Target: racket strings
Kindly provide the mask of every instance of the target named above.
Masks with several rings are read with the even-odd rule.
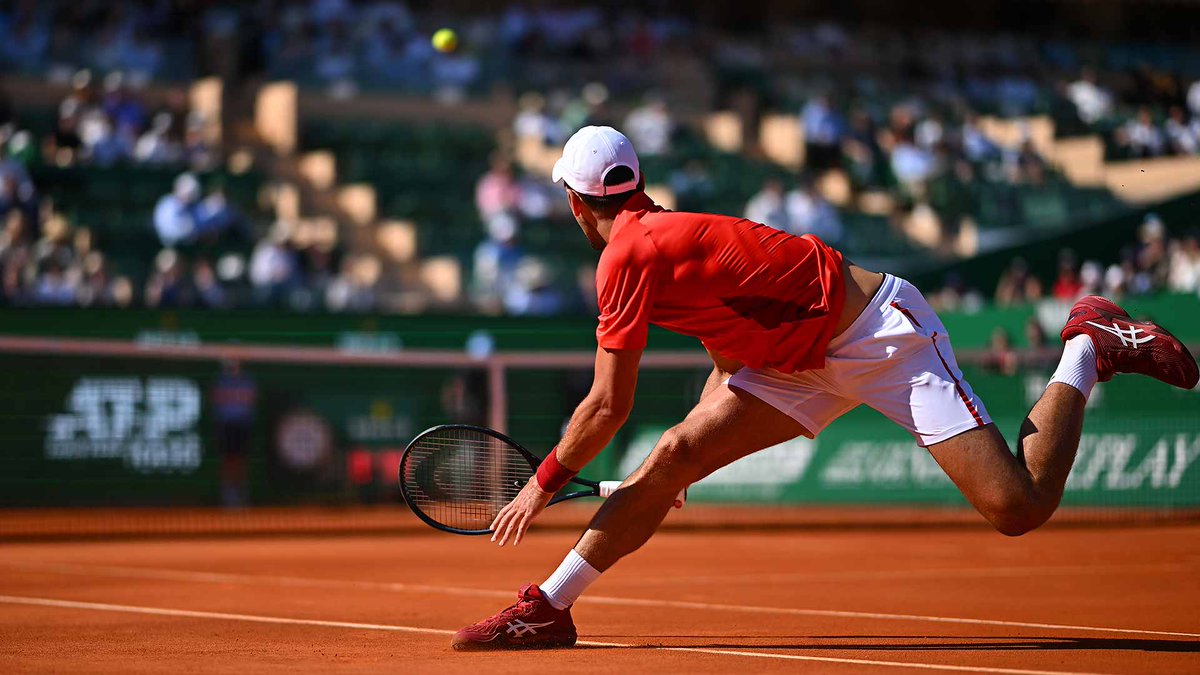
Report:
[[[472,531],[487,531],[498,512],[516,496],[534,472],[524,457],[508,444],[488,434],[469,429],[445,429],[422,437],[409,451],[401,479],[405,483],[406,493],[412,505],[431,519],[450,528]]]

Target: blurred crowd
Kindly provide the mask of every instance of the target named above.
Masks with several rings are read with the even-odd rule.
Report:
[[[163,74],[168,63],[177,70],[188,65],[187,59],[171,61],[168,57],[173,49],[189,46],[193,26],[197,24],[205,9],[204,3],[156,0],[147,2],[120,0],[17,0],[0,3],[0,66],[7,70],[34,72],[50,71],[53,76],[65,76],[81,67],[124,72],[140,84]],[[190,75],[190,68],[174,74],[175,78]]]
[[[991,301],[995,306],[1004,307],[1028,304],[1050,299],[1069,304],[1086,295],[1101,295],[1115,299],[1166,292],[1200,294],[1200,229],[1190,229],[1177,236],[1170,236],[1161,218],[1150,212],[1139,227],[1136,240],[1122,247],[1108,260],[1081,260],[1070,248],[1059,251],[1057,267],[1054,271],[1032,269],[1023,258],[1015,258],[1000,276]],[[930,301],[936,308],[954,311],[977,311],[989,300],[979,291],[969,286],[957,275],[951,275],[942,289],[930,295]]]
[[[217,122],[190,108],[186,93],[182,88],[168,89],[160,103],[152,104],[146,101],[140,86],[134,85],[127,73],[120,71],[109,72],[99,83],[91,70],[79,70],[71,78],[70,92],[59,104],[49,130],[39,138],[32,127],[42,120],[25,118],[0,91],[0,158],[27,167],[42,163],[59,167],[82,166],[110,167],[122,164],[178,168],[186,167],[196,171],[206,171],[215,168],[221,159],[219,149],[210,140],[209,127]]]
[[[487,313],[546,315],[594,309],[588,265],[562,262],[544,236],[528,237],[547,221],[570,224],[561,190],[517,162],[522,138],[553,149],[584,124],[609,123],[624,129],[677,205],[734,213],[795,234],[813,233],[840,247],[854,245],[854,216],[868,211],[863,196],[878,197],[870,214],[896,222],[931,213],[940,233],[925,247],[945,256],[960,226],[979,212],[978,185],[1036,189],[1062,180],[1026,128],[1002,142],[986,128],[988,117],[1043,115],[1053,118],[1060,134],[1095,133],[1105,138],[1110,158],[1200,154],[1200,58],[1188,45],[1098,44],[1079,39],[814,22],[768,25],[749,40],[744,33],[661,6],[568,6],[514,3],[469,16],[402,0],[261,0],[251,3],[199,3],[183,1],[0,1],[0,68],[38,74],[72,85],[48,130],[33,131],[0,100],[0,213],[5,223],[0,261],[5,303],[232,307],[246,305],[360,311],[380,310],[385,263],[370,247],[345,248],[333,221],[259,223],[207,176],[225,160],[203,116],[191,109],[183,89],[166,89],[151,102],[141,88],[148,80],[186,78],[236,56],[242,77],[289,77],[343,96],[370,86],[455,100],[502,86],[521,94],[510,130],[518,148],[505,147],[476,182],[475,206],[480,234],[475,250],[464,252],[469,306]],[[1196,236],[1168,238],[1161,223],[1149,220],[1136,243],[1110,261],[1077,260],[1065,251],[1053,281],[1016,260],[989,299],[952,276],[936,295],[942,307],[972,307],[989,300],[1004,305],[1094,291],[1114,295],[1197,290]],[[159,246],[146,274],[127,273],[104,254],[102,238],[85,222],[72,223],[39,188],[33,166],[158,167],[175,177],[172,189],[158,198],[146,225]],[[743,157],[764,164],[755,130],[766,112],[792,114],[803,134],[801,170],[751,178],[718,168],[688,148],[701,134],[697,120],[716,110],[732,111],[743,125]],[[428,36],[439,25],[456,28],[461,46],[448,54],[433,49]],[[831,174],[843,178],[840,195],[824,181]]]

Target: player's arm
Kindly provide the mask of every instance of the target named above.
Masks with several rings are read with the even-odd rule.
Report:
[[[597,270],[597,297],[600,313],[597,329],[597,351],[592,389],[573,414],[566,433],[559,445],[547,455],[535,474],[517,496],[501,510],[492,524],[493,538],[503,545],[511,536],[515,546],[534,518],[541,513],[553,495],[608,444],[627,418],[632,405],[641,353],[646,348],[650,313],[658,279],[661,274],[656,250],[648,237],[630,237],[614,248],[607,249],[599,262]]]
[[[555,454],[559,463],[568,470],[578,473],[605,448],[627,419],[632,408],[637,384],[638,369],[643,349],[607,349],[597,348],[593,384],[588,394],[575,410]]]
[[[532,521],[547,506],[557,487],[543,488],[542,484],[576,474],[596,457],[608,444],[627,419],[632,407],[642,349],[609,349],[598,347],[596,357],[593,385],[585,399],[576,407],[563,438],[555,449],[551,451],[536,475],[532,477],[514,500],[500,511],[492,524],[492,540],[503,546],[511,536],[515,547],[519,543]]]
[[[713,362],[714,367],[707,380],[703,389],[700,399],[702,401],[723,382],[731,376],[739,371],[743,366],[740,362],[730,359],[724,357],[705,346],[708,353]]]

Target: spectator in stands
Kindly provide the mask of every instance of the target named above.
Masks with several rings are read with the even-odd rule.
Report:
[[[1001,153],[1000,148],[978,127],[978,116],[968,111],[960,128],[960,139],[963,155],[970,161],[976,163],[986,162],[999,158]]]
[[[341,312],[369,312],[375,310],[378,302],[377,289],[382,270],[381,262],[372,255],[349,256],[344,260],[340,274],[331,281],[326,292],[326,307],[332,311]]]
[[[79,120],[81,113],[76,103],[63,106],[60,110],[55,130],[45,140],[42,155],[58,166],[70,166],[76,162],[80,151],[83,146],[83,142],[78,130]]]
[[[608,124],[606,107],[609,97],[609,90],[602,82],[590,82],[582,87],[579,96],[570,99],[563,108],[559,118],[559,126],[567,133],[571,133],[585,126]]]
[[[566,299],[562,292],[554,286],[554,276],[549,266],[537,256],[525,256],[518,264],[514,277],[516,282],[505,289],[503,300],[505,313],[521,316],[550,316],[561,313],[566,307]]]
[[[785,202],[784,188],[782,181],[776,178],[770,178],[764,182],[762,189],[751,198],[745,208],[744,217],[749,220],[767,225],[783,231],[790,231],[790,223]]]
[[[53,256],[48,256],[41,264],[41,270],[32,292],[32,299],[35,304],[45,306],[67,306],[75,304],[78,284],[77,274],[63,266],[62,262]]]
[[[196,212],[201,194],[200,183],[193,174],[185,173],[176,178],[172,192],[160,198],[155,208],[153,217],[155,229],[162,244],[168,247],[190,242],[195,238],[197,229],[196,220]]]
[[[787,215],[788,231],[796,235],[813,234],[832,245],[840,244],[843,233],[840,217],[837,211],[820,193],[811,179],[801,178],[794,189],[788,192],[785,199],[785,208]]]
[[[176,251],[168,249],[160,252],[156,257],[154,263],[154,270],[147,281],[144,294],[145,304],[153,308],[185,308],[193,306],[195,298],[194,291],[187,276],[185,263]]]
[[[184,160],[190,170],[200,172],[212,170],[219,162],[219,150],[209,143],[205,131],[207,122],[199,115],[193,114],[188,116],[185,128],[183,154]]]
[[[640,106],[631,111],[624,121],[623,129],[637,149],[639,156],[653,156],[664,155],[670,152],[671,139],[674,131],[674,123],[668,111],[665,100],[656,95],[652,95]]]
[[[818,95],[809,100],[801,111],[801,119],[804,132],[805,152],[805,162],[807,167],[816,171],[832,168],[840,164],[840,148],[845,126],[841,117],[833,108],[827,95]]]
[[[861,186],[874,186],[882,183],[882,170],[885,163],[883,150],[879,144],[878,135],[875,123],[868,111],[857,106],[851,113],[848,131],[843,139],[841,153],[848,163],[847,169],[855,183]]]
[[[974,313],[980,310],[984,304],[984,297],[977,289],[968,286],[962,275],[954,270],[947,274],[942,288],[930,296],[930,303],[939,311],[961,311],[967,313]]]
[[[5,217],[10,212],[15,210],[24,214],[30,223],[36,225],[38,217],[38,211],[39,201],[37,192],[24,166],[18,162],[6,158],[4,150],[0,147],[0,218]],[[37,228],[34,226],[29,228],[31,232],[36,232]]]
[[[31,132],[24,129],[13,129],[6,146],[0,143],[0,157],[6,157],[24,167],[40,162],[40,152]]]
[[[1200,234],[1196,230],[1192,230],[1179,240],[1171,242],[1169,254],[1169,264],[1168,287],[1170,291],[1186,293],[1195,293],[1200,291]]]
[[[95,122],[90,125],[90,131],[84,137],[85,149],[84,158],[92,164],[102,167],[109,167],[124,161],[132,155],[132,149],[126,137],[117,134],[111,122],[106,115],[100,114]]]
[[[200,200],[201,188],[198,180],[192,173],[184,173],[176,178],[172,192],[159,199],[154,212],[154,225],[162,245],[169,247],[192,244],[201,241],[214,241],[226,232],[240,228],[242,224],[240,216],[229,204],[220,190],[215,190],[207,198]]]
[[[1103,294],[1104,288],[1104,269],[1101,264],[1093,260],[1090,260],[1083,263],[1080,269],[1080,279],[1081,285],[1080,296],[1093,295],[1099,295]]]
[[[1059,252],[1058,274],[1052,288],[1052,296],[1059,300],[1070,303],[1081,297],[1081,292],[1083,288],[1083,284],[1079,277],[1078,270],[1074,253],[1067,248]]]
[[[1187,123],[1183,108],[1179,106],[1172,106],[1169,111],[1169,116],[1164,126],[1164,130],[1169,149],[1172,154],[1183,155],[1189,155],[1200,154],[1200,137],[1196,133],[1200,126],[1195,128]]]
[[[1044,328],[1036,315],[1027,318],[1023,328],[1027,347],[1027,352],[1020,360],[1025,367],[1042,370],[1050,370],[1054,368],[1058,360],[1059,350],[1051,347],[1049,338]]]
[[[254,296],[257,303],[263,305],[273,305],[282,303],[290,292],[299,282],[299,263],[290,242],[293,226],[281,220],[273,226],[267,236],[258,242],[251,255],[248,273],[249,279],[254,289]]]
[[[155,114],[149,127],[137,139],[133,152],[134,159],[140,163],[152,165],[167,165],[181,163],[184,158],[184,149],[182,143],[172,136],[172,117],[166,112]]]
[[[996,288],[995,300],[996,304],[1003,307],[1038,301],[1042,296],[1042,287],[1040,281],[1029,273],[1027,264],[1023,258],[1015,258],[1010,265],[1002,274]]]
[[[1015,374],[1019,365],[1019,355],[1013,345],[1011,335],[1002,327],[996,327],[991,334],[988,352],[984,360],[984,368],[992,372],[1003,375],[1011,375]]]
[[[121,307],[123,298],[119,297],[124,284],[128,284],[128,280],[123,278],[112,279],[107,261],[99,251],[92,251],[83,256],[82,263],[83,278],[77,296],[79,305],[85,307]],[[131,298],[125,299],[126,306]]]
[[[1066,91],[1068,99],[1074,104],[1080,120],[1089,125],[1093,125],[1107,118],[1113,113],[1114,105],[1114,98],[1112,93],[1098,84],[1095,71],[1090,68],[1085,68],[1081,71],[1079,79],[1068,85]]]
[[[1165,140],[1163,132],[1154,124],[1152,112],[1148,106],[1143,106],[1138,109],[1136,117],[1130,120],[1117,129],[1115,139],[1118,146],[1127,156],[1134,158],[1146,158],[1160,156],[1165,152]]]
[[[915,106],[911,104],[894,105],[889,114],[888,128],[881,135],[881,146],[890,157],[890,166],[892,174],[909,196],[923,193],[926,182],[933,178],[938,169],[937,158],[931,150],[916,143],[915,134],[917,119]]]
[[[716,189],[716,185],[707,167],[703,161],[696,159],[688,160],[681,168],[673,170],[668,177],[667,182],[668,186],[675,194],[680,203],[684,204],[693,199],[703,200],[712,194]]]
[[[484,312],[496,313],[502,309],[502,300],[507,289],[516,285],[516,271],[525,253],[518,240],[519,228],[517,221],[512,215],[502,212],[486,220],[487,238],[478,245],[474,253],[473,276],[473,298],[476,305]]]
[[[1142,285],[1146,288],[1138,292],[1146,292],[1165,287],[1167,283],[1169,259],[1167,245],[1167,236],[1165,226],[1160,217],[1154,213],[1147,213],[1139,230],[1139,242],[1135,256],[1137,270],[1149,277]]]
[[[1049,340],[1045,330],[1036,316],[1031,316],[1026,319],[1024,327],[1024,332],[1027,345],[1030,350],[1041,350],[1049,347]]]
[[[481,219],[486,220],[502,212],[513,212],[518,208],[521,198],[521,188],[514,175],[512,164],[508,158],[498,154],[492,160],[490,169],[481,177],[476,186],[475,195],[476,206]]]
[[[546,102],[543,96],[535,92],[531,92],[522,95],[518,100],[518,112],[514,119],[513,130],[518,139],[533,139],[544,145],[555,145],[560,143],[566,138],[557,120],[547,112]]]
[[[1017,184],[1040,185],[1044,183],[1047,169],[1046,162],[1037,151],[1030,138],[1026,137],[1017,148],[1004,150],[1002,157],[1006,176],[1010,183]]]
[[[197,306],[213,309],[220,309],[228,307],[228,297],[210,262],[203,257],[193,262],[191,284],[195,291]]]
[[[935,175],[937,168],[936,159],[932,153],[916,145],[907,139],[902,139],[894,146],[891,152],[891,170],[896,179],[911,193],[919,192],[922,186]]]
[[[109,74],[105,79],[104,85],[105,91],[101,104],[102,109],[114,125],[117,134],[134,140],[146,125],[147,113],[146,108],[129,86],[128,80],[120,71]]]

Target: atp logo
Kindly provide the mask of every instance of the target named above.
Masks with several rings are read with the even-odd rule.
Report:
[[[507,632],[516,638],[522,638],[528,635],[536,634],[536,629],[551,625],[554,621],[542,623],[527,623],[518,619],[508,623]]]
[[[1132,347],[1136,349],[1141,345],[1154,340],[1157,336],[1148,334],[1141,328],[1131,325],[1127,328],[1122,328],[1115,320],[1110,327],[1091,321],[1086,321],[1086,323],[1109,333],[1117,337],[1125,347]],[[1146,334],[1142,338],[1140,334]]]

